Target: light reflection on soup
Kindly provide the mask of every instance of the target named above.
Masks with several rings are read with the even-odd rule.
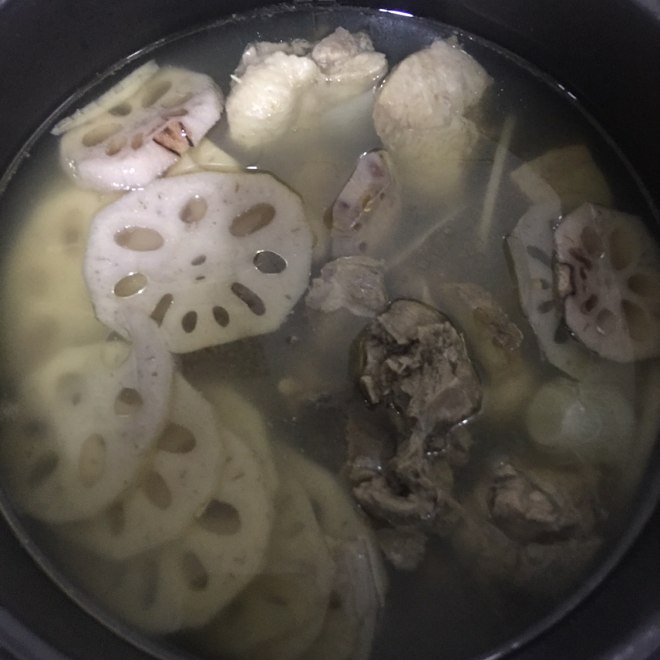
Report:
[[[60,137],[44,136],[9,185],[1,208],[16,233],[4,259],[3,374],[15,395],[7,404],[0,468],[10,500],[57,566],[104,608],[134,628],[205,655],[240,658],[391,658],[471,657],[507,640],[557,605],[585,576],[618,533],[658,431],[659,267],[657,246],[635,214],[652,221],[629,172],[601,134],[573,103],[520,63],[479,40],[436,23],[361,10],[276,11],[232,20],[167,43],[150,54],[157,60],[113,89]],[[121,162],[148,178],[135,185],[122,173]],[[207,134],[219,103],[225,114]]]

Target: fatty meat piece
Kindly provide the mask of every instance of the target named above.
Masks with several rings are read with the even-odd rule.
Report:
[[[627,362],[660,356],[660,272],[658,247],[638,217],[590,204],[584,204],[563,219],[555,231],[557,291],[563,302],[566,323],[578,339],[588,348],[603,357],[618,362]]]
[[[99,555],[114,559],[124,559],[153,548],[177,537],[189,526],[200,509],[207,504],[216,486],[219,463],[224,462],[226,430],[217,423],[211,407],[180,375],[175,375],[170,409],[165,427],[156,441],[151,455],[147,457],[140,476],[128,491],[97,517],[75,524],[65,532]]]
[[[172,358],[160,341],[153,320],[137,317],[128,320],[127,327],[133,342],[131,350],[121,342],[108,342],[63,350],[27,379],[21,391],[21,400],[28,408],[24,417],[4,445],[8,469],[7,482],[21,507],[35,518],[49,522],[68,522],[93,516],[109,506],[134,481],[150,450],[163,430],[170,401],[173,373]]]
[[[312,241],[299,197],[268,174],[201,172],[155,181],[143,190],[131,192],[102,211],[93,219],[84,266],[84,274],[98,318],[119,334],[127,334],[122,322],[122,309],[138,309],[155,318],[171,352],[184,353],[277,329],[305,290],[309,279]]]
[[[96,319],[81,273],[83,258],[89,226],[93,215],[104,206],[115,199],[115,195],[81,190],[68,186],[47,196],[22,221],[22,230],[8,256],[3,277],[4,333],[6,344],[7,367],[21,379],[63,349],[103,341],[108,330]]]
[[[132,189],[144,186],[157,177],[173,164],[190,148],[196,145],[221,116],[224,100],[221,92],[210,77],[181,68],[163,67],[130,96],[111,108],[63,134],[60,145],[60,159],[65,170],[81,186],[103,191]]]
[[[384,55],[375,52],[369,37],[363,33],[352,34],[340,27],[335,32],[316,44],[310,52],[311,45],[300,41],[284,44],[259,43],[248,46],[232,77],[233,84],[226,106],[230,137],[244,148],[251,148],[274,141],[289,131],[306,112],[317,113],[328,105],[359,94],[374,86],[386,72],[387,64]]]
[[[460,48],[455,38],[444,41],[436,41],[430,46],[407,57],[392,70],[377,93],[373,114],[376,132],[397,164],[402,163],[401,171],[409,172],[410,183],[415,189],[432,195],[449,194],[458,184],[478,137],[478,132],[474,123],[465,117],[467,111],[477,105],[492,80],[477,61]]]

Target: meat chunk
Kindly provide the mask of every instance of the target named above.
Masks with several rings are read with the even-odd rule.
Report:
[[[380,90],[375,103],[373,114],[375,128],[384,145],[396,159],[406,165],[401,170],[412,172],[408,182],[415,190],[433,195],[450,193],[459,183],[465,170],[465,162],[474,148],[478,135],[476,125],[465,117],[465,113],[478,103],[491,80],[487,73],[473,58],[460,48],[455,39],[436,41],[429,47],[414,53],[405,59],[393,70]]]
[[[592,472],[581,467],[541,468],[526,461],[508,459],[490,468],[465,502],[465,513],[452,538],[452,543],[458,557],[479,581],[495,585],[504,590],[515,589],[536,596],[556,595],[571,587],[587,567],[602,543],[598,530],[603,516],[596,493],[596,479]]]
[[[384,55],[375,51],[369,37],[364,33],[351,34],[341,27],[315,45],[302,40],[279,44],[261,42],[247,47],[232,77],[233,85],[226,105],[230,136],[238,144],[248,149],[272,142],[291,129],[306,112],[316,113],[330,104],[336,103],[366,91],[377,83],[387,70],[387,62]]]
[[[367,257],[352,256],[339,258],[324,265],[319,276],[313,280],[306,298],[307,307],[325,312],[331,312],[344,308],[356,316],[373,317],[384,308],[387,302],[384,280],[383,263]]]
[[[446,430],[473,414],[479,407],[481,396],[479,380],[467,354],[464,340],[447,318],[435,309],[414,301],[398,300],[391,304],[387,311],[379,315],[365,330],[359,342],[362,361],[359,383],[371,404],[382,403],[393,406],[427,434],[440,428]]]
[[[453,466],[463,464],[470,444],[469,437],[455,426],[474,413],[480,405],[481,393],[479,381],[468,357],[462,337],[444,315],[432,308],[414,301],[398,300],[369,324],[358,340],[361,362],[359,370],[359,382],[369,402],[377,407],[372,411],[352,411],[347,431],[349,450],[348,475],[354,485],[353,494],[365,511],[383,525],[388,542],[402,534],[408,537],[413,549],[402,554],[394,549],[389,554],[392,563],[410,569],[421,560],[427,534],[447,537],[461,520],[461,508],[454,496]]]

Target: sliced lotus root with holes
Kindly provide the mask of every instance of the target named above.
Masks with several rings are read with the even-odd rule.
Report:
[[[269,174],[201,172],[155,181],[143,190],[132,192],[100,212],[93,221],[85,261],[84,272],[98,318],[121,335],[126,333],[121,321],[121,310],[128,307],[140,309],[156,320],[171,351],[184,353],[277,329],[305,289],[309,278],[312,240],[299,197]]]
[[[121,108],[121,105],[133,96],[158,72],[159,68],[156,62],[152,60],[137,68],[114,85],[110,89],[88,104],[71,115],[59,121],[52,130],[52,134],[58,136],[68,131],[83,125],[114,108]]]
[[[210,77],[181,68],[163,66],[130,96],[104,112],[63,134],[60,146],[60,157],[64,168],[80,185],[99,190],[125,190],[143,186],[157,177],[178,160],[181,155],[200,141],[206,133],[220,118],[223,107],[223,95]]]
[[[202,392],[205,398],[210,402],[221,425],[227,428],[241,441],[251,449],[260,465],[266,487],[273,492],[277,490],[279,479],[275,465],[267,428],[264,418],[256,407],[240,395],[230,385],[215,383],[202,387]]]
[[[123,559],[155,547],[176,537],[191,523],[197,511],[207,503],[216,487],[219,460],[224,460],[225,450],[224,442],[226,433],[222,426],[218,425],[210,405],[179,375],[175,375],[170,410],[164,429],[155,443],[152,457],[148,458],[139,478],[129,491],[98,516],[91,520],[72,524],[68,530],[62,530],[100,555],[115,559]]]
[[[21,220],[21,230],[7,260],[2,280],[4,309],[3,320],[6,349],[6,366],[20,378],[63,348],[101,341],[107,334],[107,329],[96,319],[81,272],[89,225],[94,214],[105,205],[116,198],[116,194],[104,194],[80,190],[68,185],[49,194]]]
[[[159,342],[151,320],[145,317],[128,321],[133,339],[132,351],[122,342],[110,342],[63,350],[27,379],[21,394],[21,405],[26,407],[25,414],[3,444],[8,471],[7,482],[19,505],[36,518],[51,522],[75,521],[92,516],[104,509],[128,487],[145,461],[145,456],[162,431],[170,401],[173,365],[171,356]]]
[[[334,564],[304,489],[289,471],[286,462],[277,462],[282,475],[286,474],[276,498],[276,516],[266,562],[262,572],[197,637],[204,649],[223,656],[259,658],[285,657],[275,651],[304,637],[309,645],[320,632],[328,603],[334,574]]]
[[[555,231],[557,290],[563,301],[566,323],[578,339],[588,348],[605,358],[619,362],[628,362],[660,355],[660,252],[657,245],[639,218],[591,204],[584,204],[563,219]]]
[[[261,569],[265,558],[273,520],[273,494],[265,484],[260,467],[251,450],[230,434],[226,439],[226,460],[219,468],[216,489],[208,503],[179,538],[151,552],[126,561],[118,579],[109,584],[101,576],[91,581],[90,589],[123,619],[145,631],[153,633],[166,633],[205,624],[226,604],[238,594]]]
[[[585,348],[571,337],[562,320],[563,315],[561,303],[556,297],[552,260],[553,256],[553,225],[557,222],[561,212],[558,198],[554,196],[553,201],[532,206],[520,219],[507,241],[515,272],[519,299],[523,310],[542,350],[549,362],[572,377],[580,379],[590,366],[592,356]]]

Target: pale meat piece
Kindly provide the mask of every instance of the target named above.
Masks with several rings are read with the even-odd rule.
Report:
[[[332,312],[344,308],[356,316],[373,317],[387,305],[387,295],[385,289],[383,263],[370,258],[356,256],[352,257],[343,257],[330,262],[323,266],[319,277],[313,279],[306,297],[307,307],[325,312]]]
[[[478,103],[492,80],[476,60],[462,50],[454,38],[444,41],[435,41],[432,45],[409,56],[394,68],[377,94],[373,115],[376,132],[397,163],[402,162],[402,171],[408,172],[407,183],[426,194],[436,195],[450,194],[460,184],[466,165],[478,137],[478,132],[474,123],[465,117],[466,112]]]
[[[230,136],[235,143],[245,148],[252,148],[272,142],[290,130],[309,113],[316,115],[329,106],[365,92],[377,84],[387,70],[386,56],[376,52],[370,39],[365,33],[352,34],[342,28],[338,29],[315,45],[299,40],[286,44],[259,43],[248,46],[232,77],[232,88],[226,105]]]

